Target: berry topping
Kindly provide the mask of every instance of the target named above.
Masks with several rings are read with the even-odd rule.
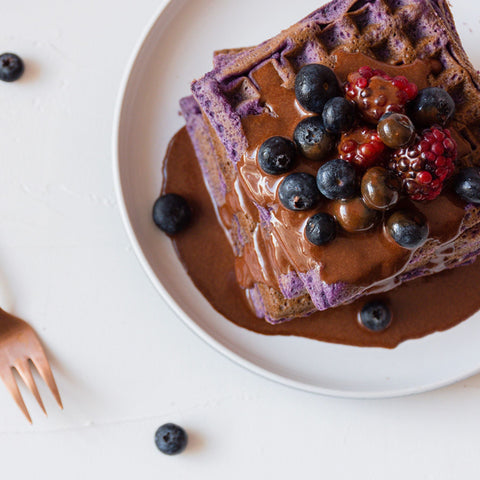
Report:
[[[350,133],[343,135],[338,146],[339,157],[353,164],[357,167],[365,169],[374,165],[383,164],[383,160],[385,151],[385,147],[378,134],[375,130],[366,127],[362,127]]]
[[[273,175],[277,175],[285,173],[292,169],[295,162],[296,153],[295,144],[290,140],[279,136],[275,136],[266,140],[259,149],[258,154],[258,162],[262,170],[267,173]]]
[[[424,244],[427,239],[429,231],[427,220],[424,215],[418,212],[402,210],[393,213],[387,221],[387,231],[395,242],[401,246],[408,249],[414,249],[419,247]]]
[[[313,117],[308,117],[299,122],[294,132],[294,139],[297,146],[302,155],[309,159],[316,160],[323,160],[330,154],[335,144],[335,138],[333,134],[326,132],[321,116],[311,116]]]
[[[295,94],[298,101],[302,107],[311,112],[321,114],[325,104],[330,98],[340,96],[341,92],[336,75],[331,69],[323,65],[317,64],[310,64],[301,68],[295,79]]]
[[[347,131],[351,128],[355,119],[354,112],[355,114],[355,105],[342,97],[334,97],[326,102],[322,115],[323,122],[327,131],[336,134]]]
[[[11,82],[15,81],[21,77],[24,71],[24,65],[22,59],[18,55],[11,53],[5,53],[0,56],[0,80],[8,82]]]
[[[428,127],[435,124],[445,125],[447,121],[451,118],[455,110],[455,104],[452,98],[446,91],[441,88],[435,87],[428,87],[420,91],[417,97],[409,106],[409,112],[412,119],[415,124],[420,127]]]
[[[367,207],[361,198],[357,197],[350,200],[338,202],[335,204],[334,209],[335,216],[340,226],[347,232],[354,232],[365,231],[375,226],[380,218],[380,213]]]
[[[285,208],[295,211],[300,211],[307,210],[315,206],[315,204],[320,200],[320,194],[316,186],[315,177],[307,173],[301,172],[289,174],[281,183],[279,187],[278,193],[280,201]]]
[[[476,167],[468,167],[461,170],[453,179],[453,187],[456,193],[464,200],[469,203],[480,204],[480,170]]]
[[[398,177],[383,167],[376,166],[367,170],[362,179],[361,184],[361,191],[364,202],[370,208],[377,210],[385,210],[391,207],[397,203],[399,198],[399,192],[401,189],[401,183]]]
[[[391,148],[399,148],[408,144],[413,138],[415,133],[415,129],[413,124],[409,117],[403,114],[397,113],[386,113],[380,120],[377,126],[377,131],[380,138],[384,144]]]
[[[397,173],[401,179],[404,192],[413,200],[432,200],[440,194],[445,180],[453,175],[457,153],[457,147],[448,129],[443,129],[437,126],[424,130],[412,145],[398,150],[393,154],[388,168]]]
[[[385,303],[379,300],[374,300],[366,303],[362,308],[359,315],[359,320],[361,325],[371,331],[378,332],[386,329],[390,325],[392,318],[391,311]]]
[[[356,172],[354,166],[343,159],[335,159],[327,162],[320,167],[317,173],[317,184],[318,188],[323,195],[328,198],[334,200],[348,199],[353,197],[356,192]]]
[[[355,102],[366,120],[375,123],[387,112],[393,112],[404,113],[405,104],[415,98],[418,92],[416,85],[408,81],[406,77],[401,76],[391,77],[381,70],[373,69],[369,66],[365,66],[360,68],[357,72],[351,73],[348,77],[348,82],[345,87],[346,95],[347,99]]]
[[[188,437],[184,429],[181,427],[172,423],[167,423],[158,428],[155,434],[155,442],[158,449],[163,453],[169,455],[173,455],[178,454],[184,451],[187,445]]]
[[[336,232],[337,228],[335,219],[330,215],[326,213],[320,212],[309,218],[305,228],[305,234],[308,240],[314,245],[321,246],[331,242],[336,236]]]
[[[154,222],[161,230],[170,235],[176,234],[185,228],[191,220],[191,211],[188,204],[184,198],[179,195],[172,193],[159,197],[154,204],[152,213]]]

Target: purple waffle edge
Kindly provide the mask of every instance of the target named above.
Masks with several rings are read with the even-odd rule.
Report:
[[[209,139],[209,134],[208,129],[203,119],[199,106],[193,96],[181,98],[179,103],[181,111],[186,123],[187,132],[191,140],[195,153],[208,188],[217,205],[223,204],[227,190],[226,181],[218,166],[216,170],[216,179],[212,178],[212,174],[207,167],[207,163],[200,140],[200,135],[205,139]]]

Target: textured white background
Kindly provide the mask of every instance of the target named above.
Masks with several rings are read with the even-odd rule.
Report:
[[[66,408],[60,413],[47,389],[39,383],[50,416],[46,420],[30,395],[23,391],[35,425],[28,426],[4,388],[0,386],[0,476],[13,479],[156,478],[275,478],[442,479],[477,478],[480,473],[480,376],[432,393],[394,400],[364,401],[327,398],[292,390],[260,378],[231,363],[197,338],[172,313],[147,280],[130,247],[119,216],[112,181],[111,137],[114,107],[123,71],[139,35],[159,6],[161,0],[139,0],[132,2],[81,0],[1,0],[0,50],[18,52],[28,65],[24,78],[15,84],[0,84],[0,272],[3,304],[36,327],[48,350]],[[476,65],[480,66],[480,9],[457,1],[452,7],[465,45]],[[152,439],[157,426],[171,420],[184,426],[191,436],[188,451],[177,457],[165,457],[156,450]],[[292,20],[309,12],[292,2]],[[265,37],[259,31],[254,40]]]

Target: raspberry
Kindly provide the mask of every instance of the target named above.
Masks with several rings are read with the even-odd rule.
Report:
[[[362,127],[353,131],[343,135],[339,144],[338,149],[340,158],[349,162],[362,169],[366,169],[372,166],[383,164],[384,153],[386,148],[378,135],[377,131],[366,127]]]
[[[401,179],[404,192],[414,201],[432,200],[440,194],[445,180],[453,174],[457,155],[457,146],[449,131],[438,126],[434,126],[429,129],[423,130],[421,134],[417,136],[413,144],[395,151],[392,156],[388,168],[396,173]]]
[[[417,96],[418,90],[416,85],[403,76],[391,77],[381,70],[373,69],[368,66],[363,66],[359,70],[348,75],[348,82],[345,87],[346,94],[346,98],[355,102],[366,120],[373,123],[377,123],[381,116],[388,112],[405,113],[405,103],[412,100]]]

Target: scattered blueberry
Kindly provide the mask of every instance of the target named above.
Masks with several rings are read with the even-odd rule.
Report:
[[[377,126],[377,133],[384,144],[391,148],[399,148],[408,144],[413,138],[415,134],[415,128],[412,122],[408,116],[398,113],[389,113],[382,116]]]
[[[387,231],[396,243],[405,248],[410,249],[414,249],[419,247],[424,244],[428,237],[429,229],[427,220],[423,214],[414,211],[400,210],[401,211],[394,212],[387,221]]]
[[[315,177],[307,173],[301,172],[289,174],[281,183],[278,190],[279,198],[284,207],[290,210],[297,211],[307,210],[313,207],[320,200],[320,194],[316,186]]]
[[[469,203],[480,204],[480,170],[476,167],[469,167],[461,170],[453,179],[453,187],[456,193],[464,200]]]
[[[309,218],[305,228],[305,234],[308,240],[314,245],[321,246],[331,242],[336,237],[337,227],[334,217],[326,213],[320,212]]]
[[[355,117],[355,106],[343,97],[334,97],[327,101],[324,107],[322,115],[323,122],[325,127],[328,132],[336,134],[348,131],[352,127]]]
[[[355,167],[350,163],[341,159],[335,159],[327,162],[319,168],[316,179],[318,188],[324,196],[332,200],[342,200],[352,198],[356,192],[356,174]]]
[[[169,455],[173,455],[178,454],[184,451],[187,445],[188,437],[184,429],[181,427],[172,423],[167,423],[158,428],[155,434],[155,442],[158,449],[163,453]]]
[[[370,331],[377,332],[384,330],[390,325],[392,319],[392,315],[390,310],[384,302],[377,300],[373,300],[364,305],[360,312],[359,319],[361,324]]]
[[[7,82],[12,82],[18,80],[22,75],[24,71],[24,65],[22,59],[18,55],[11,53],[5,53],[0,56],[0,80]]]
[[[454,113],[455,109],[455,103],[451,96],[446,91],[441,88],[435,87],[430,87],[420,90],[415,100],[411,102],[409,109],[410,115],[414,123],[418,126],[425,127],[429,127],[435,124],[444,125]]]
[[[317,64],[310,64],[301,68],[295,79],[295,94],[298,101],[302,107],[311,112],[321,114],[325,104],[330,98],[340,96],[341,92],[337,78],[334,72],[329,68],[323,65]]]
[[[296,154],[295,144],[289,139],[279,136],[275,136],[266,140],[259,149],[258,154],[258,161],[262,170],[267,173],[273,175],[278,175],[288,172],[294,165]]]
[[[170,235],[178,233],[186,227],[190,221],[191,217],[191,211],[189,206],[185,199],[179,195],[172,193],[159,197],[154,204],[152,213],[154,222],[161,230]]]
[[[311,116],[313,117],[308,117],[299,122],[294,132],[294,139],[297,146],[302,155],[309,159],[316,160],[323,160],[330,154],[335,144],[335,136],[327,131],[320,116]]]

